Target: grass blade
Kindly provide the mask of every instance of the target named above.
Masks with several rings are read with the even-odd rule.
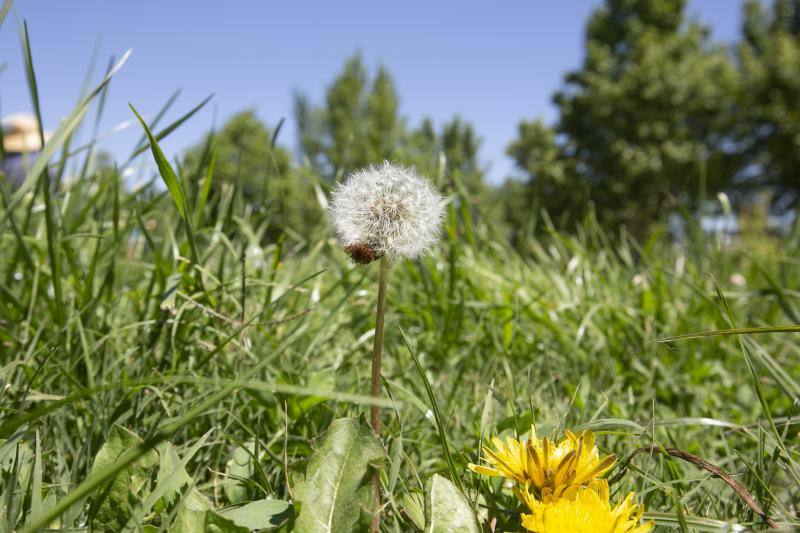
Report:
[[[216,150],[212,149],[211,155],[204,182],[198,198],[196,207],[195,208],[195,226],[200,227],[202,220],[203,211],[204,211],[210,191],[216,159]]]
[[[157,165],[159,172],[182,219],[187,221],[187,209],[186,200],[183,194],[179,179],[171,165],[158,144],[157,140],[144,120],[132,104],[128,104],[142,126],[148,138],[153,157]]]
[[[786,326],[772,326],[741,328],[732,328],[720,330],[691,333],[660,338],[653,342],[664,343],[701,338],[734,335],[749,335],[771,333],[800,333],[800,325],[790,325]]]
[[[178,89],[173,92],[152,120],[150,125],[155,128],[160,122],[163,117],[173,105],[181,93],[181,89]],[[120,166],[125,167],[135,157],[134,154],[141,153],[139,149],[146,149],[145,143],[148,141],[147,135],[143,132],[141,136],[137,141],[132,152],[128,157],[126,163]]]
[[[82,121],[92,102],[100,93],[127,61],[133,50],[129,48],[106,76],[68,116],[63,120],[58,128],[49,140],[42,148],[40,153],[26,175],[25,179],[12,198],[9,209],[13,209],[31,188],[39,175],[43,172],[49,160],[71,135]]]
[[[710,532],[742,532],[749,531],[748,527],[732,522],[727,522],[720,520],[694,516],[684,516],[684,523],[697,531]],[[645,520],[652,520],[658,525],[673,528],[679,527],[681,523],[679,519],[675,514],[658,512],[645,512],[643,518]]]
[[[198,265],[200,261],[189,211],[188,201],[184,193],[185,188],[161,149],[157,140],[144,120],[133,106],[128,104],[144,129],[150,143],[151,152],[159,170],[159,172],[182,219],[190,248],[193,265]],[[196,277],[198,284],[202,286],[202,274],[196,271]]]
[[[214,94],[213,93],[175,121],[156,134],[154,137],[158,142],[163,139],[189,119],[200,110],[213,98]],[[147,145],[142,145],[135,149],[124,166],[143,152],[147,150]],[[146,134],[149,140],[150,135]]]
[[[423,368],[410,344],[404,331],[400,328],[401,336],[408,351],[422,380],[431,404],[436,423],[440,441],[452,479],[452,480],[463,494],[463,487],[461,482],[460,473],[456,468],[450,450],[441,413],[432,388]]]
[[[61,280],[60,255],[55,217],[50,190],[50,178],[47,168],[47,161],[44,161],[40,172],[32,177],[38,179],[42,185],[45,207],[45,224],[48,254],[51,271],[51,280],[54,296],[53,306],[56,323],[63,327],[66,316],[63,303]],[[38,122],[38,131],[41,144],[45,146],[45,140],[41,112],[38,89],[32,57],[27,22],[24,22],[23,50],[25,57],[27,78],[35,114]],[[37,163],[42,160],[41,156],[37,159]]]
[[[13,0],[5,0],[0,10],[0,27],[1,27],[5,19],[13,4]]]
[[[756,369],[751,357],[748,349],[740,337],[737,340],[742,353],[745,359],[762,411],[768,422],[778,447],[784,455],[788,471],[794,479],[797,484],[800,485],[800,470],[785,445],[784,440],[776,426],[760,380]],[[716,292],[726,317],[730,324],[735,327],[735,321],[733,312],[724,294],[718,284],[713,279]]]

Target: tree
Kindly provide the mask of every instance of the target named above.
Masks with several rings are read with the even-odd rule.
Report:
[[[531,223],[530,218],[536,217],[540,209],[544,208],[563,227],[581,218],[589,199],[589,189],[587,183],[575,179],[574,160],[566,155],[562,146],[557,142],[555,130],[540,119],[528,122],[524,121],[518,125],[518,137],[507,147],[507,153],[514,161],[517,168],[524,171],[528,179],[521,198],[515,192],[517,205],[523,199],[529,208],[520,210],[518,206],[506,214],[507,219],[518,227],[526,227]]]
[[[212,182],[212,197],[219,197],[225,184],[232,185],[238,196],[256,216],[263,218],[269,225],[268,236],[273,237],[289,229],[303,236],[321,217],[321,210],[316,200],[311,182],[303,179],[299,172],[292,168],[290,152],[278,146],[273,146],[273,132],[260,120],[251,109],[232,116],[217,133],[210,133],[201,143],[189,149],[185,155],[183,169],[194,170],[206,168],[210,163],[210,152],[205,149],[210,144],[214,153],[214,170]]]
[[[314,107],[302,93],[295,96],[295,111],[303,154],[317,171],[331,182],[348,172],[367,165],[397,158],[404,127],[398,113],[398,100],[391,77],[384,67],[379,67],[374,77],[370,77],[359,54],[346,61],[343,71],[334,80],[327,90],[325,107]]]
[[[361,56],[357,54],[346,61],[342,71],[327,88],[324,106],[314,106],[302,93],[295,96],[295,112],[303,155],[320,174],[330,181],[335,181],[350,171],[386,160],[397,161],[417,167],[424,174],[433,178],[440,173],[440,156],[444,156],[444,176],[450,180],[458,178],[472,195],[478,195],[482,192],[484,170],[479,166],[477,154],[480,142],[470,124],[458,116],[447,122],[437,131],[431,119],[424,119],[418,128],[408,129],[406,122],[400,115],[397,93],[390,74],[384,66],[379,66],[373,76],[365,68]]]
[[[566,186],[557,201],[558,209],[578,213],[586,204],[587,196],[596,204],[600,219],[609,224],[624,223],[640,234],[646,223],[660,218],[676,203],[692,206],[703,183],[712,191],[723,188],[736,165],[736,154],[730,152],[729,122],[739,84],[734,64],[723,49],[709,45],[707,30],[684,18],[685,0],[609,0],[591,16],[587,26],[585,58],[581,69],[566,76],[564,88],[553,97],[560,115],[553,133],[539,123],[522,123],[519,136],[508,149],[529,181],[543,180],[531,189],[540,195]],[[548,196],[538,198],[548,208]],[[553,170],[545,169],[549,157]]]
[[[423,120],[420,126],[406,135],[401,158],[404,162],[416,166],[423,174],[433,177],[441,174],[449,182],[441,185],[452,186],[457,179],[464,187],[473,202],[477,201],[485,191],[484,179],[485,171],[479,162],[478,153],[480,142],[471,124],[457,116],[442,125],[438,134],[431,119],[427,118]]]
[[[784,209],[795,202],[800,186],[800,76],[800,0],[778,0],[773,3],[771,13],[767,12],[761,2],[753,0],[746,2],[743,29],[743,38],[737,50],[742,76],[742,118],[738,132],[738,139],[746,159],[740,178],[740,184],[746,191],[754,187],[771,189]]]

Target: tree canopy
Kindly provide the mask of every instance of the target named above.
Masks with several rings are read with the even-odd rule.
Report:
[[[398,92],[386,66],[368,67],[359,53],[348,59],[327,87],[320,103],[298,92],[294,108],[299,142],[297,158],[273,142],[274,133],[250,111],[232,117],[213,138],[216,155],[215,184],[234,183],[241,197],[266,214],[274,228],[301,227],[321,215],[312,184],[318,179],[324,191],[355,169],[389,160],[414,166],[447,193],[456,191],[480,212],[505,221],[512,236],[530,228],[543,209],[557,226],[572,227],[591,210],[606,227],[626,226],[642,237],[651,223],[665,220],[671,212],[702,213],[716,193],[726,191],[735,203],[746,203],[756,193],[768,192],[774,209],[786,211],[796,205],[800,181],[800,0],[775,0],[769,7],[756,0],[745,1],[741,40],[726,47],[713,43],[708,29],[686,15],[686,0],[607,0],[593,12],[586,24],[584,58],[579,68],[567,74],[553,99],[558,115],[551,125],[540,119],[522,120],[506,152],[515,164],[515,177],[502,184],[487,184],[479,155],[480,137],[468,120],[458,116],[439,124],[427,117],[414,125],[401,114]],[[187,165],[204,164],[205,142],[187,153]]]
[[[741,42],[732,50],[711,43],[708,29],[686,16],[686,0],[608,0],[591,15],[586,28],[585,57],[581,68],[566,75],[562,88],[553,97],[559,116],[552,126],[539,121],[523,121],[508,150],[527,188],[530,205],[545,207],[557,221],[572,225],[592,204],[602,222],[610,226],[622,223],[640,234],[650,222],[664,219],[670,212],[702,209],[702,201],[723,190],[740,202],[752,198],[753,191],[768,191],[783,199],[776,207],[791,208],[797,197],[800,156],[800,61],[800,1],[776,0],[770,10],[756,0],[745,2]]]

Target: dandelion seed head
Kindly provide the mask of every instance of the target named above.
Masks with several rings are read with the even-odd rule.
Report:
[[[356,262],[367,263],[385,254],[393,259],[402,257],[413,259],[429,251],[438,239],[443,216],[443,199],[427,180],[417,175],[413,169],[385,162],[379,166],[372,166],[355,172],[334,190],[330,210],[335,230],[341,244]]]

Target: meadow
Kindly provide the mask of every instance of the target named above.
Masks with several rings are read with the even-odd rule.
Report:
[[[765,528],[766,523],[731,487],[709,471],[648,448],[671,448],[697,455],[735,477],[772,521],[789,529],[800,524],[799,350],[795,341],[800,322],[797,237],[708,235],[688,220],[688,235],[680,241],[661,231],[640,243],[624,232],[603,231],[590,214],[573,234],[555,230],[542,213],[536,232],[516,246],[456,182],[430,176],[444,187],[447,209],[442,240],[425,258],[393,264],[389,287],[381,400],[369,396],[371,344],[374,333],[377,265],[355,265],[338,246],[327,218],[312,233],[266,237],[269,228],[230,186],[212,187],[215,167],[181,168],[160,151],[157,141],[191,116],[158,125],[132,149],[132,156],[154,158],[160,173],[134,188],[121,177],[127,162],[101,167],[93,164],[93,141],[78,143],[78,132],[91,132],[90,108],[102,114],[102,83],[63,121],[19,191],[3,190],[0,230],[0,531],[205,531],[292,530],[311,506],[324,506],[333,518],[332,532],[364,527],[363,478],[369,464],[382,464],[383,531],[448,531],[432,522],[437,473],[457,485],[486,531],[519,531],[519,504],[499,480],[482,479],[467,469],[489,437],[523,435],[534,423],[540,436],[591,428],[602,451],[616,453],[620,461],[609,477],[614,495],[635,491],[659,530],[736,531]],[[383,442],[365,441],[363,418],[375,403],[383,408]],[[312,484],[313,474],[332,467],[352,476],[341,485]],[[349,419],[346,460],[324,438]],[[319,202],[325,207],[330,186],[321,178],[314,182]]]

